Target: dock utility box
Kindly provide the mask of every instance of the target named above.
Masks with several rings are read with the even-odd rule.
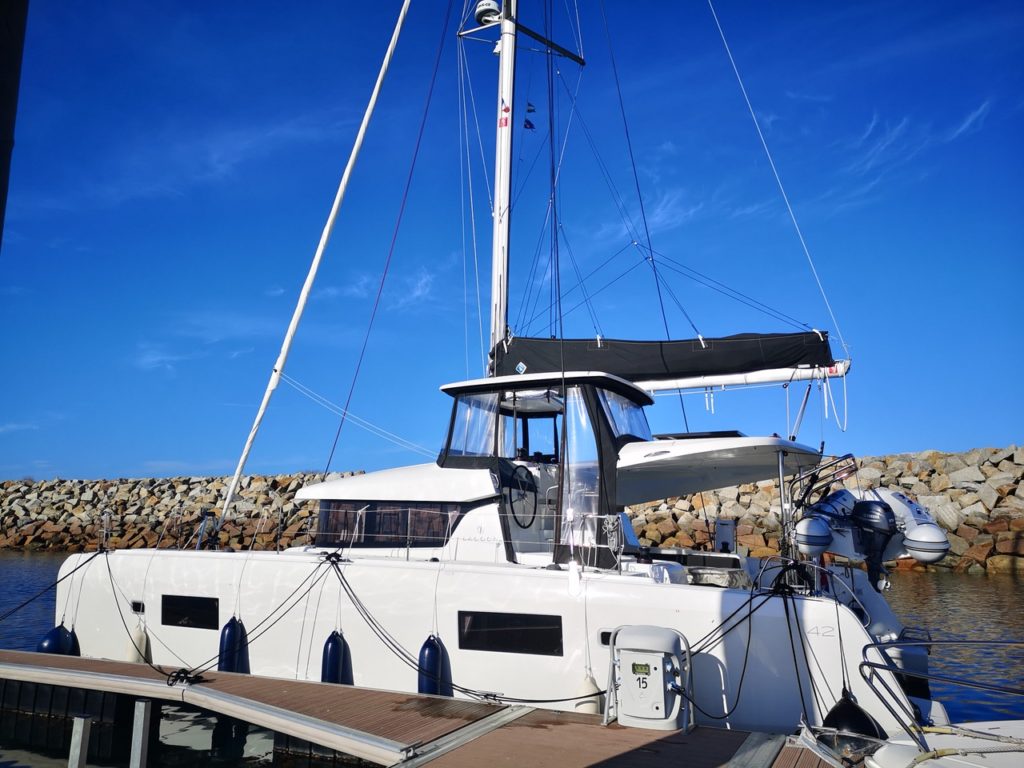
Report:
[[[611,652],[609,691],[614,692],[612,706],[606,708],[606,723],[612,708],[620,725],[661,730],[688,730],[693,727],[690,652],[686,639],[678,632],[664,627],[639,625],[619,627],[611,636],[610,647]]]

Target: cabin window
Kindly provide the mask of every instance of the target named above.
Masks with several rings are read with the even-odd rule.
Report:
[[[173,595],[164,594],[161,601],[161,623],[166,626],[172,626],[192,628],[217,630],[219,626],[219,598]]]
[[[599,400],[616,439],[624,436],[628,436],[647,441],[652,440],[652,434],[643,407],[623,396],[603,389],[598,389]]]
[[[458,611],[459,649],[555,656],[563,656],[562,621],[561,615],[553,615],[472,611]]]
[[[319,525],[315,540],[316,546],[339,547],[439,547],[444,545],[464,511],[461,504],[423,502],[411,504],[407,502],[378,502],[321,500],[319,510]]]
[[[461,395],[457,402],[447,450],[448,454],[454,456],[465,456],[488,457],[494,455],[495,441],[496,416],[498,408],[498,393]]]

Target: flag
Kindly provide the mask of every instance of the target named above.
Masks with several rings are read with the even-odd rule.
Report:
[[[524,122],[524,128],[528,130],[534,130],[535,126],[529,119],[525,119]]]

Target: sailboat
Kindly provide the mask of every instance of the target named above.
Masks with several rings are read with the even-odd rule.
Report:
[[[942,557],[949,545],[926,511],[904,496],[853,495],[843,483],[857,470],[851,456],[824,460],[820,450],[786,438],[732,433],[652,435],[645,413],[654,391],[699,388],[735,381],[798,381],[846,375],[850,361],[834,359],[826,332],[755,334],[676,341],[525,338],[510,335],[507,320],[511,155],[517,37],[526,34],[550,50],[575,55],[520,23],[515,2],[483,0],[464,34],[497,34],[498,69],[489,376],[443,385],[452,402],[446,437],[435,462],[332,479],[305,487],[297,497],[318,502],[318,523],[313,544],[275,551],[217,551],[201,529],[196,549],[123,550],[73,555],[62,566],[56,605],[73,607],[75,640],[83,656],[146,661],[184,679],[214,665],[229,671],[589,712],[633,726],[676,730],[698,724],[790,734],[803,725],[815,734],[854,735],[882,744],[901,733],[917,739],[926,724],[949,725],[944,709],[918,681],[927,674],[926,635],[899,622],[878,590],[883,561],[906,554],[927,563]],[[778,482],[785,519],[784,557],[763,559],[740,556],[728,525],[718,526],[712,551],[641,547],[623,510],[633,503],[766,479]],[[260,421],[281,373],[329,231],[328,225],[225,502],[229,507]],[[405,3],[357,141],[359,146],[409,3]],[[868,562],[868,570],[827,565],[819,559],[827,551]],[[354,160],[354,152],[331,214],[336,216]]]

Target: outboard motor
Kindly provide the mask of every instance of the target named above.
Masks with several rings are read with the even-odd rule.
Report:
[[[860,544],[860,551],[864,554],[870,580],[876,591],[881,591],[880,583],[885,573],[883,566],[883,554],[890,541],[897,531],[895,514],[888,503],[874,499],[856,501],[850,516],[857,531]]]

